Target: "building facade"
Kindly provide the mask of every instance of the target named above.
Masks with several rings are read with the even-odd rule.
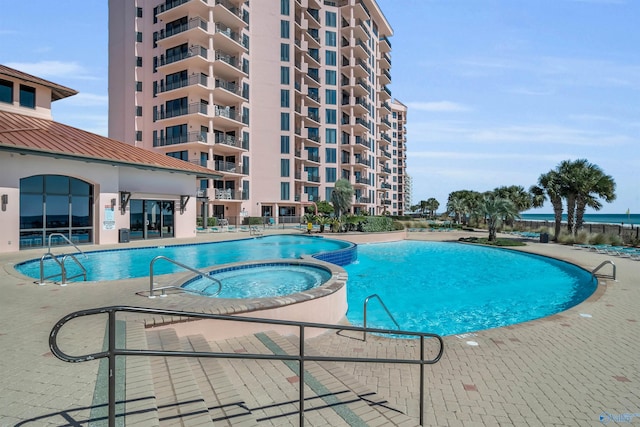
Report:
[[[198,180],[219,178],[211,170],[52,121],[51,102],[75,95],[76,91],[0,64],[0,225],[0,253],[68,244],[110,244],[138,239],[193,237],[196,232],[197,202],[191,195]]]
[[[335,182],[341,178],[349,180],[355,189],[352,212],[373,214],[400,213],[403,208],[399,161],[404,165],[403,150],[395,149],[392,122],[390,38],[392,30],[375,0],[274,0],[247,2],[241,0],[109,0],[109,137],[207,167],[221,176],[217,179],[202,180],[194,191],[199,197],[201,215],[228,219],[233,224],[244,216],[273,217],[280,221],[301,216],[306,206],[329,198]],[[399,104],[402,117],[406,118],[406,107]]]

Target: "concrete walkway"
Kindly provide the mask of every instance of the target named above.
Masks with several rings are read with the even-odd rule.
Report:
[[[531,242],[521,250],[568,260],[590,270],[608,258],[617,264],[618,281],[601,279],[599,289],[593,297],[576,307],[551,317],[508,327],[478,332],[467,336],[445,338],[446,353],[440,363],[427,368],[427,425],[439,426],[508,425],[591,425],[640,423],[640,262],[556,245]],[[50,285],[40,286],[13,271],[14,262],[41,257],[42,249],[0,256],[0,415],[0,426],[27,425],[66,425],[75,417],[86,419],[93,401],[98,362],[67,364],[53,357],[48,349],[48,333],[59,318],[75,310],[118,304],[152,306],[155,301],[135,296],[135,292],[146,288],[147,279],[106,283],[90,283],[65,286]],[[412,416],[417,416],[418,369],[413,367],[344,364],[343,368]],[[310,340],[316,349],[333,354],[386,355],[390,352],[400,355],[412,347],[381,339],[371,339],[366,342],[329,334]],[[70,325],[60,339],[66,352],[78,354],[101,350],[105,328],[104,319],[94,319]],[[169,240],[152,244],[165,244],[247,237],[247,233],[218,233],[198,236],[188,241]],[[435,233],[408,233],[408,238],[430,240],[455,240],[470,233]]]

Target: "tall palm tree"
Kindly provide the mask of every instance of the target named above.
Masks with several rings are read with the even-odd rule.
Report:
[[[562,188],[561,190],[562,196],[566,199],[567,209],[567,229],[570,233],[574,233],[575,218],[578,189],[576,185],[579,178],[581,166],[576,162],[569,160],[563,160],[556,168]]]
[[[331,194],[331,202],[333,205],[335,214],[337,218],[340,218],[344,213],[348,212],[351,207],[353,197],[354,193],[354,189],[349,181],[343,178],[335,182],[334,188]]]
[[[563,196],[563,188],[560,175],[556,170],[552,170],[547,173],[539,176],[538,181],[538,186],[531,186],[530,191],[533,196],[532,201],[532,207],[536,208],[543,206],[546,194],[552,204],[554,212],[554,236],[553,240],[557,242],[559,238],[562,220],[563,206],[562,202]]]
[[[497,230],[503,221],[508,221],[514,218],[518,218],[519,214],[515,205],[511,200],[490,193],[485,195],[478,205],[478,213],[484,216],[487,222],[489,233],[489,242],[494,242],[497,238]]]
[[[575,178],[576,198],[576,214],[575,231],[582,229],[584,221],[584,214],[587,206],[593,208],[596,212],[602,208],[602,203],[597,199],[601,198],[608,202],[614,201],[616,197],[615,190],[616,184],[612,177],[605,174],[599,166],[590,163],[585,159],[576,160],[576,174]]]

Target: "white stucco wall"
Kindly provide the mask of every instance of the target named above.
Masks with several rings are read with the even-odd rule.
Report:
[[[0,209],[0,252],[11,252],[19,250],[20,210],[20,179],[36,175],[56,174],[77,178],[94,185],[94,244],[112,244],[118,242],[118,229],[130,227],[128,209],[124,216],[120,211],[120,191],[129,191],[133,199],[140,198],[160,200],[170,200],[175,202],[175,237],[191,237],[195,234],[196,214],[196,200],[195,195],[196,177],[179,173],[152,171],[129,167],[53,158],[49,157],[0,152],[0,195],[7,194],[8,202],[4,210]],[[112,199],[115,199],[114,214],[115,226],[104,222],[108,213],[112,206]],[[181,194],[191,196],[183,213],[179,210]]]

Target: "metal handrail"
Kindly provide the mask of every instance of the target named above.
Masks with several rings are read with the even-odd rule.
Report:
[[[86,282],[87,278],[87,272],[85,268],[73,254],[63,255],[61,262],[51,251],[52,236],[61,237],[86,258],[88,258],[88,256],[63,234],[59,233],[53,233],[48,236],[48,243],[47,252],[40,258],[40,285],[44,284],[46,279],[49,279],[54,277],[61,276],[61,286],[67,286],[67,280],[82,276]],[[55,274],[45,277],[44,274],[44,260],[50,257],[60,266],[61,272],[60,274]],[[81,273],[67,278],[65,263],[69,256],[78,266],[82,271]]]
[[[429,333],[381,329],[368,329],[373,333],[411,336],[420,338],[420,359],[400,359],[324,356],[307,355],[305,351],[305,328],[318,329],[362,331],[362,327],[316,323],[232,316],[159,309],[123,306],[111,306],[77,311],[64,316],[54,326],[49,335],[49,346],[53,355],[66,362],[75,363],[107,358],[109,366],[108,397],[108,427],[115,427],[116,411],[116,378],[118,378],[116,360],[116,356],[146,356],[216,358],[235,359],[297,361],[299,365],[299,414],[300,426],[304,426],[304,396],[305,372],[304,365],[306,361],[326,362],[394,363],[420,365],[420,424],[424,426],[424,365],[436,364],[441,358],[444,351],[444,343],[441,336]],[[137,313],[229,321],[290,326],[299,327],[299,346],[297,355],[211,352],[132,349],[120,348],[116,346],[116,312]],[[59,348],[57,340],[58,333],[65,324],[73,319],[96,314],[108,314],[108,348],[104,351],[78,356],[72,356],[65,353]],[[435,338],[440,345],[436,356],[430,359],[425,359],[424,338]]]
[[[617,282],[616,277],[617,270],[616,272],[616,266],[614,262],[610,260],[606,260],[602,262],[602,263],[592,270],[592,276],[595,277],[595,273],[605,266],[605,265],[609,264],[613,266],[613,280]]]
[[[368,303],[370,299],[374,298],[378,300],[386,312],[389,317],[393,322],[396,326],[399,331],[400,327],[398,323],[379,295],[373,294],[369,296],[364,300],[363,314],[364,312],[363,326],[364,340],[366,343],[367,333],[367,319]]]
[[[155,298],[154,291],[160,289],[162,298],[167,296],[165,291],[168,289],[172,289],[185,290],[182,288],[174,285],[154,288],[154,273],[153,269],[155,262],[162,259],[172,263],[190,271],[202,277],[209,279],[218,285],[218,289],[217,292],[207,295],[215,297],[221,292],[222,287],[222,283],[205,272],[196,269],[164,256],[155,256],[150,263],[150,272],[149,276],[150,280],[150,287],[149,298]]]

